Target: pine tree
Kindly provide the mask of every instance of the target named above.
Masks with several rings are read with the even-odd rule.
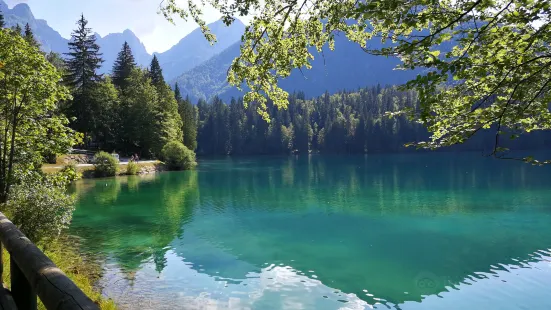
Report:
[[[5,27],[5,23],[3,14],[1,10],[0,11],[0,28],[4,28]]]
[[[91,29],[86,27],[88,22],[82,14],[77,23],[77,28],[72,34],[72,39],[69,43],[69,53],[65,53],[67,54],[65,82],[72,88],[73,99],[70,106],[69,116],[75,117],[76,121],[71,125],[74,129],[85,134],[85,139],[89,137],[96,125],[95,113],[99,102],[94,98],[96,85],[101,81],[101,75],[96,72],[101,66],[102,60],[98,45]]]
[[[16,25],[12,27],[13,32],[18,35],[21,35],[22,33],[22,29],[20,25],[18,24],[16,24]]]
[[[67,69],[68,73],[65,79],[69,85],[81,91],[86,89],[91,84],[100,80],[101,76],[97,72],[103,61],[101,57],[102,55],[99,51],[99,47],[96,42],[96,38],[91,29],[86,27],[88,22],[82,14],[77,23],[78,28],[72,33],[72,39],[69,43],[69,48],[70,52],[65,54],[68,56],[67,65]]]
[[[25,26],[24,34],[24,38],[29,44],[37,47],[39,46],[38,43],[35,38],[31,28],[30,29],[30,25],[27,23]]]
[[[195,150],[197,147],[197,127],[196,114],[195,109],[191,103],[188,97],[184,100],[180,99],[178,102],[178,108],[183,125],[182,129],[183,137],[183,142],[186,147],[191,150]],[[179,89],[176,84],[175,92],[175,96],[181,98],[181,95],[179,94]],[[176,89],[178,93],[176,96]]]
[[[157,88],[164,87],[165,83],[161,67],[155,54],[151,62],[149,73],[149,75],[153,85],[157,87]]]
[[[178,83],[175,83],[174,94],[175,94],[175,98],[179,104],[183,101],[183,99],[181,95],[181,92],[179,88]]]
[[[232,154],[241,154],[243,151],[243,147],[245,135],[245,128],[246,119],[245,108],[242,102],[238,102],[232,97],[230,104],[230,132],[231,138]]]
[[[131,49],[126,40],[123,45],[122,49],[119,53],[117,59],[114,64],[112,72],[112,77],[114,85],[120,89],[125,90],[128,84],[128,79],[132,71],[136,66],[136,62]]]

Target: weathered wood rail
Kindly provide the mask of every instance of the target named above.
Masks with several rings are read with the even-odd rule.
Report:
[[[11,286],[11,292],[4,289],[0,296],[0,309],[37,310],[37,295],[48,310],[67,310],[100,309],[97,305],[89,298],[36,246],[0,211],[0,280],[3,272],[1,245],[5,247],[10,256]]]

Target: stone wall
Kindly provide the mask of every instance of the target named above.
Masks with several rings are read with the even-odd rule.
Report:
[[[60,156],[62,157],[58,158],[58,163],[63,164],[67,164],[71,163],[78,164],[88,164],[92,162],[93,156],[89,155],[81,154],[67,154],[69,155]]]

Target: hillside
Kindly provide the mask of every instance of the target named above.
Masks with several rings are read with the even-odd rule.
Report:
[[[22,29],[28,22],[37,40],[41,44],[43,51],[48,52],[53,51],[59,53],[63,53],[67,52],[67,46],[68,40],[64,38],[56,31],[49,26],[45,20],[37,19],[34,16],[29,6],[25,3],[18,4],[10,10],[4,1],[0,0],[0,9],[4,15],[6,26],[10,28],[18,24],[22,26]]]
[[[217,41],[213,46],[206,40],[199,28],[196,29],[185,37],[178,43],[166,52],[157,54],[160,63],[163,70],[164,75],[167,80],[171,80],[177,77],[183,73],[191,69],[223,51],[233,44],[239,41],[245,29],[244,24],[237,19],[230,27],[226,27],[221,20],[215,22],[208,25],[213,34],[217,36]]]
[[[400,71],[394,70],[399,63],[399,59],[380,57],[366,54],[357,44],[349,42],[345,37],[337,37],[335,51],[331,51],[326,47],[322,53],[312,52],[314,56],[313,66],[312,70],[295,70],[289,78],[281,80],[280,84],[287,92],[302,91],[309,97],[317,96],[327,92],[334,93],[344,89],[354,90],[367,85],[391,85],[402,84],[414,77],[418,73],[411,71]],[[193,101],[200,98],[209,99],[216,95],[226,100],[233,96],[237,97],[241,94],[236,88],[229,86],[226,80],[226,73],[234,58],[239,55],[239,42],[211,59],[171,81],[171,85],[177,82],[183,94],[188,94]]]

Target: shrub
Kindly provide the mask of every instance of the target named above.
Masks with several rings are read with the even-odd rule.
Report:
[[[127,166],[127,171],[126,171],[128,175],[136,175],[139,171],[139,167],[137,163],[133,161],[130,161]]]
[[[59,174],[64,178],[70,183],[79,179],[83,176],[82,175],[77,169],[76,164],[72,163],[70,163],[66,165],[60,170]]]
[[[67,195],[64,184],[58,184],[52,179],[32,174],[24,178],[20,184],[12,187],[7,205],[7,209],[14,224],[18,226],[23,233],[32,241],[36,243],[45,238],[52,238],[57,236],[61,231],[69,226],[74,208],[75,201],[74,197]]]
[[[110,154],[106,152],[98,152],[94,157],[94,162],[95,172],[94,172],[97,177],[102,177],[115,176],[117,173],[119,165],[119,161],[115,157]]]
[[[185,170],[190,169],[196,165],[195,158],[195,153],[187,148],[187,147],[180,142],[176,141],[171,141],[164,146],[162,150],[162,157],[165,163],[169,169],[174,170]]]

